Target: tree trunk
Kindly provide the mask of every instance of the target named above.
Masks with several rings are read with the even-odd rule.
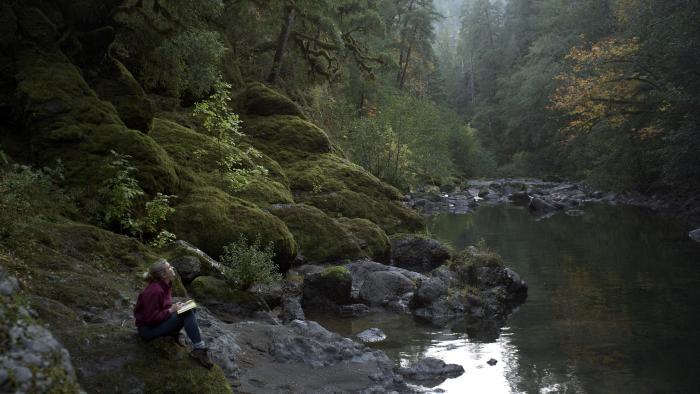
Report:
[[[284,24],[280,32],[272,66],[270,73],[267,79],[269,83],[273,84],[277,82],[282,64],[283,58],[292,29],[295,16],[295,9],[291,6],[287,6],[287,13],[284,19]]]

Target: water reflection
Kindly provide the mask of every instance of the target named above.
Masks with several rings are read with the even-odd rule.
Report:
[[[376,345],[404,366],[427,356],[434,356],[464,366],[466,373],[459,378],[447,380],[437,387],[448,392],[531,393],[565,392],[570,393],[626,392],[644,393],[665,392],[695,392],[700,362],[697,354],[700,349],[699,320],[696,311],[700,301],[700,245],[687,239],[687,227],[646,211],[627,207],[596,206],[587,208],[585,215],[577,217],[558,215],[543,221],[536,221],[524,210],[511,206],[483,207],[472,215],[445,215],[436,217],[430,226],[433,234],[460,249],[483,238],[529,283],[528,301],[509,319],[508,326],[486,337],[473,335],[467,323],[455,322],[446,328],[436,328],[424,325],[408,316],[376,315],[355,321],[319,320],[330,328],[349,336],[370,327],[381,327],[388,336],[388,341]],[[485,364],[491,357],[499,361],[494,367]]]

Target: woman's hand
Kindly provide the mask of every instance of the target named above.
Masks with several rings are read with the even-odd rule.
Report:
[[[169,310],[171,313],[175,313],[181,307],[181,303],[176,303],[171,306]]]

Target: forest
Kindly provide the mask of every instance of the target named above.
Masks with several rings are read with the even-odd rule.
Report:
[[[634,391],[687,392],[697,387],[696,309],[700,301],[696,264],[700,239],[700,1],[687,0],[0,0],[0,392],[264,393],[269,392],[465,392],[605,392]],[[196,300],[195,312],[178,310],[178,302]],[[144,320],[145,309],[160,318]]]
[[[354,1],[296,1],[292,2],[214,1],[184,6],[169,2],[128,2],[114,15],[119,27],[113,51],[149,89],[193,101],[210,90],[219,77],[236,85],[246,80],[266,81],[284,91],[300,104],[307,115],[329,133],[333,141],[351,159],[385,181],[404,189],[426,184],[447,185],[468,177],[521,176],[549,176],[586,181],[607,189],[674,190],[687,194],[697,187],[700,140],[697,130],[699,31],[696,1],[611,0],[435,1],[420,0]]]

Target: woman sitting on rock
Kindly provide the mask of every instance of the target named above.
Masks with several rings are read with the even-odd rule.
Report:
[[[149,284],[139,295],[134,311],[135,322],[141,337],[148,341],[163,336],[171,336],[179,343],[179,332],[184,327],[187,335],[192,342],[194,348],[191,355],[207,368],[211,368],[213,365],[204,342],[201,337],[194,310],[190,310],[180,314],[176,313],[181,304],[172,304],[172,281],[175,277],[174,269],[166,260],[160,259],[153,264],[144,278]]]

